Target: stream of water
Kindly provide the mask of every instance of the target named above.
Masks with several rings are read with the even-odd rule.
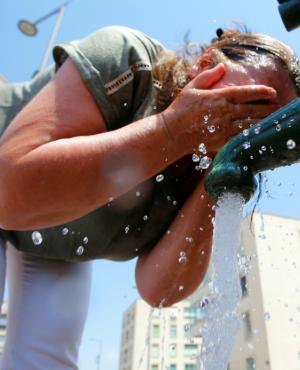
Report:
[[[208,310],[208,315],[202,330],[203,343],[200,360],[200,370],[226,370],[228,365],[230,355],[240,324],[240,319],[237,311],[241,296],[241,290],[238,267],[238,260],[237,256],[240,245],[240,230],[244,200],[237,194],[231,194],[229,193],[224,195],[219,199],[216,211],[215,223],[213,241],[212,262],[212,280],[210,284],[210,290]]]

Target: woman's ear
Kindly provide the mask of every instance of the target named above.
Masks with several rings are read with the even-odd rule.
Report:
[[[190,80],[194,79],[198,74],[208,69],[210,69],[214,67],[214,63],[212,62],[213,58],[214,49],[210,48],[197,60],[197,61],[191,68],[189,75]]]

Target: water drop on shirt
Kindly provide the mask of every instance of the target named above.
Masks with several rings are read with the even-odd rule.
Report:
[[[32,240],[35,246],[36,245],[40,245],[42,244],[43,240],[41,233],[37,231],[34,231],[32,234]]]
[[[290,139],[289,139],[286,144],[288,149],[291,150],[293,150],[296,146],[296,144],[294,140]]]
[[[163,181],[164,179],[164,175],[162,174],[160,174],[156,176],[156,181],[159,182]]]

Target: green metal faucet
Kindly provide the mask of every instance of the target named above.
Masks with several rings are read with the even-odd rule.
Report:
[[[300,161],[300,98],[298,98],[250,128],[244,131],[230,140],[218,153],[214,160],[211,172],[207,177],[205,181],[205,185],[206,189],[212,198],[218,199],[222,193],[229,192],[240,193],[247,202],[254,193],[256,188],[256,184],[255,175],[263,171],[275,169],[275,168],[292,164]]]

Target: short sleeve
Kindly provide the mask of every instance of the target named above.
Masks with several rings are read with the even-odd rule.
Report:
[[[152,79],[152,68],[163,48],[161,44],[138,31],[123,27],[114,26],[101,29],[93,33],[83,40],[60,44],[55,47],[53,53],[57,68],[61,66],[66,59],[70,57],[81,75],[88,88],[94,97],[104,117],[109,130],[115,129],[134,120],[135,115],[144,107],[142,111],[146,112],[153,96],[154,83]]]

